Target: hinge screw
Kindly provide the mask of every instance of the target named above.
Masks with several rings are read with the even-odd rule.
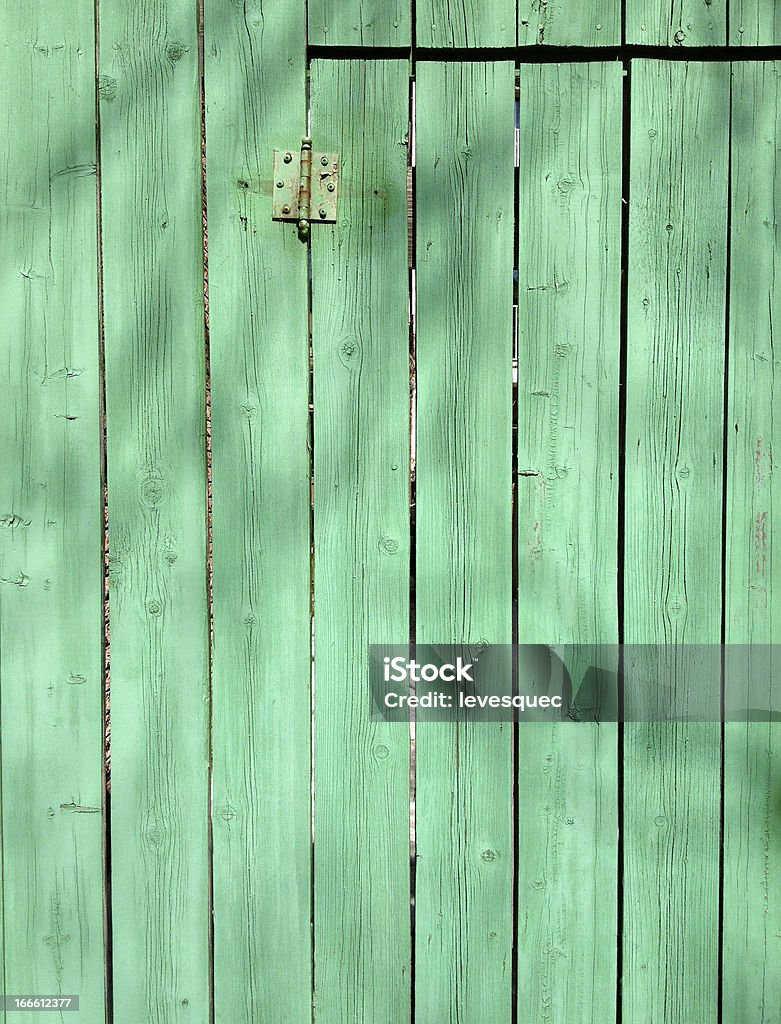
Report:
[[[333,182],[329,182],[327,186],[327,190],[332,193],[335,189],[335,185]]]
[[[322,207],[319,211],[319,215],[321,219],[325,219],[327,215],[327,211],[323,208]]]
[[[321,159],[321,163],[323,166],[327,166],[329,162],[328,158],[324,155]]]
[[[290,206],[286,204],[282,207],[282,213],[286,215],[290,213]]]
[[[281,188],[280,189],[284,187],[284,181],[280,180],[278,180],[276,184],[277,188]]]
[[[284,162],[289,164],[292,160],[292,155],[290,152],[286,152],[284,158]]]

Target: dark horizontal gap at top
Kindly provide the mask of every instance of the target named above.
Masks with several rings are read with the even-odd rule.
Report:
[[[628,44],[621,46],[531,46],[454,48],[440,47],[416,47],[414,53],[417,62],[450,61],[454,62],[499,60],[518,61],[523,64],[590,62],[640,58],[673,61],[723,62],[734,61],[778,60],[781,49],[777,46],[720,46],[676,47]],[[412,55],[411,47],[349,46],[309,44],[308,55],[311,59],[361,59],[365,60],[408,59]]]

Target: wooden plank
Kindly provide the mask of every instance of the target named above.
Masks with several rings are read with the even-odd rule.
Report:
[[[205,397],[201,209],[198,42],[195,9],[185,0],[150,0],[134,5],[104,0],[100,14],[100,88],[110,564],[112,765],[112,885],[114,972],[114,1022],[209,1021],[208,782],[209,741],[208,627],[206,577]]]
[[[409,731],[402,723],[370,723],[368,712],[368,644],[405,643],[409,635],[409,358],[406,189],[408,120],[408,64],[400,61],[313,62],[311,74],[311,103],[318,147],[341,154],[339,225],[315,227],[312,240],[315,524],[315,849],[315,1013],[318,1024],[404,1024],[410,1014]]]
[[[734,45],[752,46],[759,45],[772,45],[781,43],[781,9],[775,0],[730,0],[730,43]]]
[[[516,41],[516,13],[514,0],[462,0],[456,3],[451,0],[416,0],[416,45],[423,47],[470,47],[513,46]]]
[[[521,72],[519,252],[518,487],[519,519],[519,642],[541,644],[616,644],[618,640],[617,586],[619,329],[620,313],[622,67],[615,63],[525,66]],[[518,863],[519,1020],[557,1020],[585,1024],[615,1016],[616,933],[617,727],[612,724],[539,724],[519,728],[518,779],[522,813],[519,824]]]
[[[271,222],[271,153],[298,144],[305,125],[305,6],[274,0],[237,7],[209,1],[205,9],[205,49],[212,428],[213,573],[213,823],[215,1018],[217,1024],[308,1018],[311,1012],[310,639],[310,590],[309,373],[307,248],[298,241],[296,227]]]
[[[410,0],[308,0],[308,38],[310,44],[341,46],[409,46],[411,39],[411,23]]]
[[[417,67],[417,356],[416,635],[419,643],[509,643],[511,639],[512,521],[511,392],[514,189],[513,175],[514,67],[509,61],[475,64],[424,63]],[[512,726],[507,723],[428,723],[418,724],[416,740],[417,773],[416,1022],[508,1020],[511,1014],[512,886]]]
[[[598,0],[583,4],[575,0],[548,0],[544,5],[537,0],[518,0],[518,41],[521,46],[527,45],[616,46],[621,45],[621,0]]]
[[[631,44],[666,46],[695,46],[724,45],[726,41],[726,20],[727,0],[712,0],[708,3],[701,0],[626,0],[626,41]]]
[[[0,169],[0,298],[4,320],[0,346],[0,388],[6,399],[0,434],[0,702],[2,721],[2,797],[4,937],[4,991],[9,994],[80,994],[80,1019],[91,1024],[105,1020],[102,840],[103,769],[102,510],[99,403],[94,52],[93,3],[37,2],[20,7],[3,0],[4,48],[0,71],[4,156]]]
[[[724,346],[729,65],[638,61],[632,67],[631,196],[630,200],[625,533],[625,639],[628,644],[719,644],[721,623],[721,539]],[[668,1022],[717,1019],[720,808],[720,727],[718,723],[642,722],[625,726],[624,791],[624,850],[623,1019]]]
[[[726,622],[726,643],[759,645],[775,643],[781,634],[781,602],[779,598],[779,536],[774,517],[781,513],[781,475],[774,464],[781,449],[781,436],[776,393],[781,374],[781,356],[774,344],[774,326],[781,318],[781,286],[775,268],[779,258],[777,181],[781,165],[777,142],[781,125],[780,63],[741,62],[733,65],[732,114],[732,210],[730,299]],[[781,999],[781,980],[777,967],[778,936],[781,932],[781,875],[776,823],[781,772],[781,734],[778,723],[728,723],[725,727],[725,792],[723,1021],[728,1024],[749,1020],[767,1024],[777,1017]],[[767,678],[767,686],[778,690],[778,679]]]

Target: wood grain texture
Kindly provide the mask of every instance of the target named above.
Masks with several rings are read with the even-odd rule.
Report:
[[[522,67],[520,83],[519,330],[518,382],[519,642],[541,644],[616,644],[618,640],[617,565],[618,497],[618,413],[622,156],[621,151],[622,67],[609,63]],[[612,1019],[615,1010],[616,932],[617,730],[615,724],[538,724],[520,727],[518,773],[520,801],[518,874],[519,1020],[573,1024]]]
[[[627,43],[661,46],[717,46],[726,44],[726,13],[728,0],[626,0],[626,39]]]
[[[781,6],[774,0],[730,0],[730,43],[734,45],[752,46],[757,45],[772,45],[781,43]]]
[[[197,12],[186,0],[147,0],[133,5],[103,0],[100,12],[100,89],[110,557],[112,766],[112,883],[115,1022],[207,1022],[209,1014],[208,785],[208,624],[206,586],[205,398]]]
[[[274,0],[236,6],[208,0],[205,11],[205,47],[212,436],[213,567],[213,823],[215,1022],[307,1020],[311,1009],[310,623],[309,345],[307,323],[307,248],[299,242],[295,226],[271,222],[271,151],[299,144],[305,122],[305,7]]]
[[[471,64],[422,63],[417,69],[417,450],[416,633],[418,643],[507,643],[511,642],[512,474],[511,441],[512,380],[513,178],[514,68],[510,62]],[[416,1024],[510,1020],[511,1010],[512,890],[512,727],[506,723],[430,723],[419,723],[416,740],[417,772]]]
[[[537,0],[518,0],[518,45],[603,46],[618,46],[621,42],[621,0],[595,0],[585,3],[574,0],[546,0],[545,4]]]
[[[721,531],[728,136],[729,74],[728,65],[638,61],[632,64],[632,107],[628,322],[625,529],[625,639],[628,644],[719,644],[721,616]],[[719,724],[650,722],[625,726],[624,789],[624,847],[623,1020],[681,1023],[716,1019],[718,961],[720,732]],[[685,676],[672,680],[685,691]],[[679,655],[687,668],[686,648]]]
[[[404,1024],[410,1014],[409,730],[401,723],[374,723],[369,721],[368,644],[405,643],[409,636],[409,358],[407,240],[408,63],[398,61],[313,62],[311,74],[312,117],[318,147],[342,155],[338,225],[312,229],[312,319],[314,364],[315,754],[315,1013],[318,1024]]]
[[[409,46],[411,39],[411,21],[410,0],[308,0],[308,39],[311,44],[342,46]]]
[[[781,478],[776,464],[781,442],[777,392],[781,378],[781,355],[775,342],[774,328],[781,318],[781,281],[776,270],[780,256],[778,239],[781,108],[780,63],[745,62],[733,65],[732,110],[732,196],[729,353],[726,639],[729,644],[770,645],[781,637],[781,554],[775,517],[781,514]],[[781,787],[781,734],[778,723],[728,723],[725,727],[725,792],[723,1021],[730,1024],[749,1020],[764,1024],[778,1019],[781,1008],[781,977],[778,970],[778,938],[781,933],[781,849],[778,795]],[[778,691],[778,678],[766,678],[767,693],[757,694],[756,706]]]
[[[1,69],[3,158],[0,164],[0,301],[4,315],[0,345],[0,388],[4,397],[0,442],[0,708],[2,723],[2,797],[4,941],[3,992],[81,994],[80,1019],[91,1024],[105,1020],[103,928],[102,815],[102,504],[99,407],[94,52],[93,3],[35,2],[20,8],[4,0],[0,7],[4,43]]]
[[[416,33],[417,45],[423,47],[469,47],[514,46],[516,39],[516,13],[514,0],[416,0]]]

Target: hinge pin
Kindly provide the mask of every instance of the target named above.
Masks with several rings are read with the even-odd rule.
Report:
[[[312,139],[305,136],[302,141],[300,164],[299,205],[299,220],[298,225],[299,237],[303,242],[308,238],[310,225],[311,179]]]

